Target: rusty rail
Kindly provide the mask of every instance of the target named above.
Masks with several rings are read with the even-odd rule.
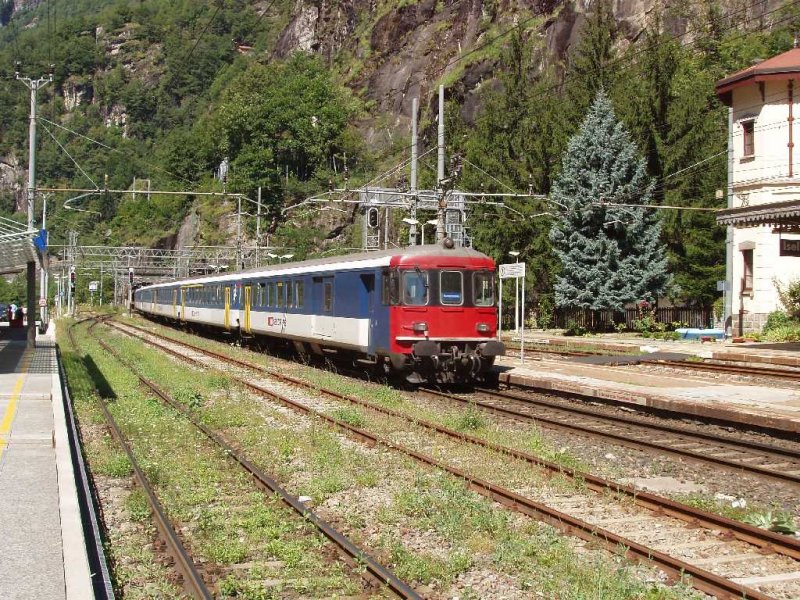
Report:
[[[125,452],[131,464],[137,483],[143,491],[151,508],[155,524],[160,535],[167,545],[170,555],[174,558],[176,567],[181,574],[185,589],[195,598],[199,600],[213,600],[213,596],[200,575],[192,559],[171,523],[155,493],[137,462],[133,453],[122,432],[110,412],[105,402],[98,395],[98,401],[113,436]],[[67,331],[73,346],[77,351],[77,346],[72,330],[73,324]]]
[[[398,597],[408,599],[421,600],[421,596],[412,588],[365,551],[356,545],[313,511],[300,502],[298,498],[287,491],[274,479],[266,474],[222,437],[196,419],[183,405],[175,400],[153,382],[142,376],[133,365],[108,344],[100,339],[95,339],[102,347],[135,374],[139,381],[163,401],[184,416],[211,440],[225,450],[227,454],[248,472],[262,489],[278,495],[283,502],[316,527],[344,553],[353,566],[363,566],[373,581],[386,586]],[[198,363],[189,357],[181,356],[182,359]]]
[[[371,445],[380,445],[411,457],[423,463],[447,472],[465,481],[470,489],[513,510],[535,518],[571,535],[596,543],[613,552],[623,551],[628,558],[654,565],[663,570],[678,581],[689,575],[691,585],[699,590],[722,598],[737,599],[768,600],[770,596],[663,553],[561,512],[502,487],[472,476],[465,472],[424,454],[376,435],[297,402],[285,396],[236,376],[230,376],[239,384],[257,394],[271,398],[302,414],[314,416],[347,433],[358,440]],[[150,332],[145,333],[152,335],[216,358],[252,369],[268,371],[262,367]],[[202,362],[173,351],[151,341],[144,340],[152,345],[161,348],[182,359],[207,368]],[[294,378],[279,375],[284,381],[297,382]],[[473,437],[457,432],[451,433],[459,438]],[[747,530],[750,526],[733,522],[737,530],[740,525]],[[791,555],[796,555],[797,548],[785,551]],[[776,542],[780,542],[781,535],[772,534]],[[711,519],[725,519],[708,513]],[[617,491],[624,492],[625,486],[617,486]],[[757,534],[769,533],[752,528]],[[555,466],[559,471],[567,473],[566,469]],[[632,490],[635,497],[643,493]],[[766,544],[758,544],[769,548],[772,540]],[[317,388],[302,382],[298,382],[307,387]],[[360,404],[369,404],[354,398]],[[503,448],[506,452],[514,450]],[[651,498],[659,497],[647,494]]]

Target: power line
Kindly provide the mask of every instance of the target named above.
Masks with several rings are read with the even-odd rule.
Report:
[[[58,123],[47,119],[43,117],[39,117],[39,119],[53,126],[68,132],[78,137],[116,153],[122,154],[129,158],[131,157],[130,154],[87,136]],[[179,179],[187,183],[193,183],[192,181],[163,168],[143,160],[139,157],[134,157],[136,161],[153,169],[169,175],[174,178]]]

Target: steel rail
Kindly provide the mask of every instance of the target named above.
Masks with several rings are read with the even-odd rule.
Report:
[[[131,464],[136,480],[143,491],[150,506],[154,517],[155,524],[175,560],[177,570],[181,573],[185,588],[195,598],[201,600],[213,600],[213,596],[200,575],[193,561],[167,516],[153,489],[138,464],[134,455],[121,430],[114,419],[106,404],[98,394],[98,403],[102,410],[113,436],[125,452]],[[67,331],[74,349],[78,349],[72,330],[73,324]]]
[[[650,362],[650,364],[666,366],[679,369],[684,369],[719,372],[744,375],[755,377],[770,377],[800,380],[800,371],[793,371],[788,369],[778,368],[756,367],[736,365],[725,365],[716,363],[684,361],[662,360]]]
[[[676,501],[550,462],[531,454],[485,440],[476,436],[459,431],[351,396],[330,390],[316,384],[303,381],[258,365],[151,332],[145,332],[150,335],[210,356],[221,361],[228,362],[263,373],[287,383],[293,384],[397,418],[456,439],[468,442],[524,461],[584,482],[594,491],[609,491],[630,497],[639,505],[652,511],[668,515],[695,526],[699,525],[731,535],[740,540],[800,561],[800,540],[763,529],[719,515],[680,503]],[[168,347],[138,335],[125,332],[178,358],[191,361],[199,366],[209,367],[195,359],[179,353]],[[146,331],[126,323],[125,327]]]
[[[542,423],[548,426],[570,432],[578,432],[591,436],[609,439],[621,445],[634,448],[646,448],[691,459],[698,462],[711,463],[738,471],[746,471],[762,477],[766,477],[788,483],[800,485],[800,476],[770,470],[765,468],[716,457],[711,455],[630,437],[576,424],[562,422],[555,419],[527,413],[510,408],[498,406],[477,400],[466,400],[437,390],[425,389],[426,393],[461,402],[470,402],[485,410],[522,420]],[[509,395],[501,396],[524,404],[529,400]],[[557,406],[549,406],[550,409],[580,413],[572,407],[562,409]],[[718,442],[736,450],[736,441]],[[596,419],[614,420],[614,417],[591,416]],[[680,435],[692,437],[694,433],[681,431]],[[530,400],[531,404],[538,404],[540,400]],[[782,453],[792,456],[791,451],[786,450]],[[638,427],[647,428],[648,425],[637,424]],[[657,429],[661,426],[654,426],[653,429]]]
[[[248,472],[262,489],[278,495],[283,502],[316,527],[330,540],[343,551],[354,566],[363,566],[375,582],[386,586],[398,597],[408,599],[421,600],[422,596],[364,550],[360,548],[282,487],[276,480],[266,474],[222,437],[200,422],[182,405],[151,381],[141,375],[135,367],[106,342],[96,338],[97,342],[117,360],[128,368],[138,379],[143,384],[164,402],[183,415],[210,439],[224,449],[227,454]],[[184,359],[205,366],[190,357],[179,355]]]
[[[789,458],[800,462],[800,452],[781,447],[748,440],[734,440],[711,433],[686,430],[666,424],[652,423],[628,416],[604,414],[595,412],[590,409],[579,406],[566,405],[555,401],[542,398],[531,398],[484,388],[475,388],[478,392],[524,403],[582,415],[597,419],[655,430],[668,433],[707,440],[714,443],[725,444],[737,449],[742,447],[769,455],[781,459]]]
[[[644,360],[637,362],[629,362],[625,364],[648,364],[664,366],[679,369],[684,369],[719,372],[744,375],[754,377],[771,377],[795,380],[800,379],[800,370],[794,370],[778,367],[774,368],[736,365],[728,365],[704,361],[700,362],[662,359],[664,360]],[[614,352],[567,350],[563,350],[552,348],[535,348],[525,348],[525,354],[551,354],[570,357],[603,356],[614,356]],[[630,359],[632,355],[623,355],[625,359]]]
[[[302,414],[313,416],[347,433],[356,439],[370,445],[379,445],[410,457],[422,463],[449,473],[466,482],[468,488],[511,509],[546,523],[564,532],[598,544],[614,553],[623,550],[625,556],[631,559],[657,566],[674,579],[681,580],[688,575],[694,588],[724,599],[770,600],[769,595],[730,580],[666,554],[552,508],[500,486],[476,477],[425,454],[386,439],[295,401],[283,395],[229,373],[230,377],[244,387],[259,395],[273,399]],[[175,353],[187,361],[202,365],[201,361]],[[247,362],[236,359],[230,362],[243,364]],[[194,348],[183,342],[177,342],[182,345]],[[199,350],[204,353],[213,351]]]
[[[69,447],[73,468],[76,474],[76,490],[83,520],[83,527],[90,567],[95,600],[111,600],[115,598],[109,561],[104,543],[107,537],[104,525],[104,515],[93,477],[84,459],[82,439],[74,406],[67,381],[60,348],[56,345],[55,349],[57,360],[60,386],[69,436]]]

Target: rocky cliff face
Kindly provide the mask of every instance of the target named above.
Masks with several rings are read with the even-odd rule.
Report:
[[[434,108],[436,83],[446,82],[449,95],[459,97],[468,119],[475,111],[474,92],[492,75],[498,60],[500,44],[486,44],[514,24],[521,24],[527,36],[540,39],[535,58],[542,66],[562,63],[579,38],[581,29],[593,4],[591,0],[402,0],[389,9],[374,0],[297,0],[289,23],[281,35],[274,54],[281,57],[299,50],[316,52],[335,64],[341,65],[351,87],[376,103],[378,113],[387,113],[395,118],[394,126],[406,124],[411,111],[411,98],[419,96],[422,105]],[[692,40],[690,25],[693,17],[709,9],[704,4],[685,0],[669,3],[659,0],[613,0],[613,12],[620,35],[620,44],[626,46],[638,39],[654,10],[664,10],[663,27],[686,43]],[[725,13],[736,11],[738,18],[762,14],[777,7],[777,0],[745,0],[713,3]]]

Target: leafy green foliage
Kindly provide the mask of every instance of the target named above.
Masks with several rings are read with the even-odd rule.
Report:
[[[800,277],[786,284],[777,283],[777,287],[780,300],[787,312],[788,316],[796,321],[800,321]]]

